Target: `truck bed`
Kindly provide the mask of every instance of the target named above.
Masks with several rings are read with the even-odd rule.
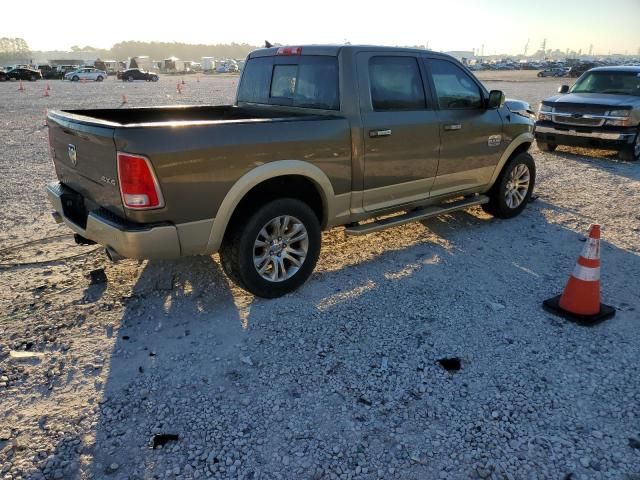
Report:
[[[123,109],[100,109],[51,111],[48,116],[50,144],[58,181],[79,196],[69,201],[80,226],[88,212],[100,208],[129,221],[140,223],[170,222],[175,223],[196,221],[214,217],[225,194],[237,179],[257,166],[274,160],[312,159],[318,167],[339,178],[337,186],[347,189],[350,185],[350,160],[351,148],[349,122],[338,115],[321,115],[255,107],[217,106],[179,106]],[[166,206],[155,210],[137,211],[125,209],[120,195],[116,157],[118,152],[144,154],[152,164],[166,201]]]
[[[272,109],[240,107],[228,105],[220,106],[168,106],[152,107],[108,109],[63,110],[59,112],[53,112],[53,118],[74,120],[76,122],[88,124],[98,124],[121,127],[131,127],[160,125],[168,123],[181,123],[240,122],[298,120],[318,118],[317,115],[305,113],[280,111]]]

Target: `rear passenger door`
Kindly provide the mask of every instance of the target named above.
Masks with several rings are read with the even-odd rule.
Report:
[[[358,76],[364,151],[363,206],[366,211],[378,210],[427,198],[437,172],[440,140],[438,119],[430,99],[425,72],[418,57],[410,53],[390,52],[362,52],[357,55]]]
[[[462,190],[477,188],[488,184],[505,147],[502,136],[502,119],[498,110],[485,108],[485,91],[476,80],[455,62],[444,58],[427,57],[426,61],[437,107],[441,138],[440,160],[436,177],[431,193],[432,197]]]

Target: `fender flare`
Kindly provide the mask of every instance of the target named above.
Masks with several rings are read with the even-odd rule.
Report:
[[[510,159],[514,151],[520,146],[526,143],[533,143],[534,139],[533,132],[529,131],[521,134],[512,140],[503,153],[495,169],[490,182],[489,186],[492,187],[496,181],[506,162]]]
[[[311,180],[317,187],[323,203],[323,224],[327,223],[328,219],[334,218],[336,214],[336,205],[334,201],[335,196],[332,184],[326,174],[318,167],[310,163],[298,160],[280,160],[261,165],[251,170],[241,177],[231,188],[225,196],[214,219],[206,249],[207,253],[212,253],[219,250],[228,224],[237,206],[247,193],[254,187],[267,180],[286,175],[299,175]]]

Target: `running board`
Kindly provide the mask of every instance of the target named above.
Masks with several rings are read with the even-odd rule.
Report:
[[[345,230],[345,234],[350,235],[359,236],[421,220],[449,213],[467,208],[473,206],[484,204],[489,202],[489,197],[482,195],[477,196],[435,206],[431,206],[411,211],[406,214],[383,219],[378,221],[371,222],[348,227]]]

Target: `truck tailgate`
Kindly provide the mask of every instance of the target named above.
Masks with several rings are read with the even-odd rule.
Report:
[[[125,216],[118,185],[117,172],[116,149],[114,141],[114,128],[106,126],[87,125],[55,114],[50,114],[48,120],[51,149],[57,176],[62,183],[82,196],[82,201],[86,210],[91,210],[100,206],[121,217]]]

